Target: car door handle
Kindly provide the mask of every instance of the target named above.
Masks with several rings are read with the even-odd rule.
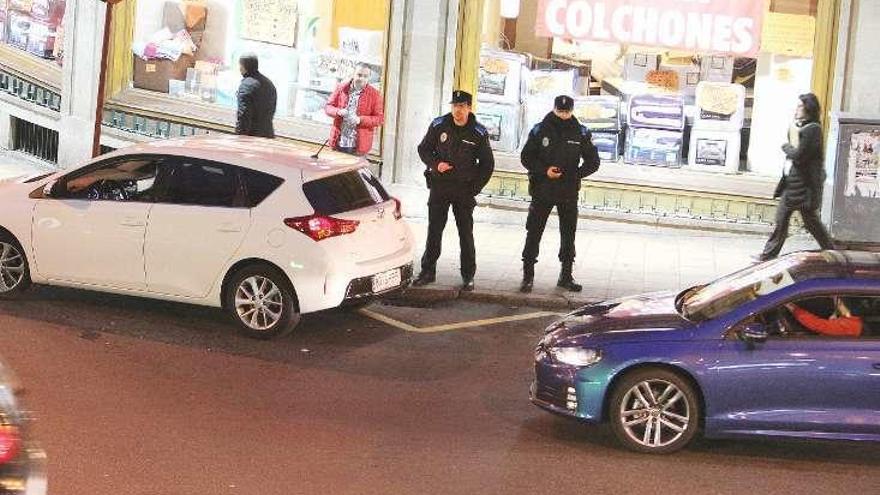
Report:
[[[240,226],[232,224],[221,224],[217,229],[218,232],[225,233],[240,233],[242,229]]]
[[[133,217],[126,217],[119,223],[123,226],[132,227],[142,227],[146,225],[146,222],[137,218]]]
[[[880,363],[874,363],[873,366],[874,369],[880,370]]]

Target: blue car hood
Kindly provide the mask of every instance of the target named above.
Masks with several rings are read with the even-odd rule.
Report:
[[[676,292],[662,292],[629,297],[585,306],[575,311],[548,327],[548,331],[552,333],[552,340],[558,343],[576,344],[587,341],[621,341],[638,340],[643,342],[653,340],[677,340],[690,338],[693,323],[683,318],[675,308]]]

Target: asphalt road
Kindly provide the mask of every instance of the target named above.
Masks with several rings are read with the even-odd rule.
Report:
[[[408,332],[357,314],[329,313],[305,318],[297,334],[267,343],[239,338],[221,315],[210,309],[43,287],[17,303],[0,302],[0,354],[13,367],[28,390],[24,400],[37,417],[36,432],[49,454],[50,494],[66,494],[404,494],[547,493],[852,494],[880,493],[880,445],[762,441],[700,441],[686,451],[667,457],[637,455],[618,449],[606,428],[586,426],[547,414],[528,403],[527,389],[531,379],[531,350],[547,318],[433,333]],[[530,312],[526,309],[461,303],[435,308],[373,308],[418,328]]]

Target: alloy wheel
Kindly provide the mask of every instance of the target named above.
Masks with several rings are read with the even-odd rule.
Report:
[[[9,292],[17,288],[24,280],[26,267],[26,262],[22,253],[15,245],[7,242],[0,242],[0,293]]]
[[[648,379],[637,383],[626,392],[621,403],[619,420],[627,436],[636,443],[646,448],[660,448],[672,444],[681,438],[686,432],[691,419],[691,406],[684,392],[671,382],[660,379]]]
[[[241,321],[249,328],[256,331],[266,331],[271,329],[282,319],[284,306],[284,299],[282,291],[272,280],[264,276],[254,275],[245,279],[238,285],[235,295],[235,306],[236,312]]]

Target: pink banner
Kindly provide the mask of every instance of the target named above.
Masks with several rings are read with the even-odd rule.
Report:
[[[638,45],[659,46],[705,53],[724,53],[754,57],[759,51],[765,0],[539,0],[536,32],[539,36],[610,42]]]

